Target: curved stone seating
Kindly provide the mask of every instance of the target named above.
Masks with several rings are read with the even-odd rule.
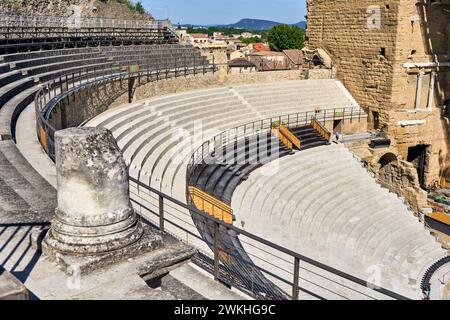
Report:
[[[0,214],[2,218],[2,222],[19,223],[37,222],[38,221],[47,222],[53,213],[56,203],[56,192],[28,163],[18,150],[12,141],[0,141]]]
[[[293,156],[280,159],[278,173],[274,175],[263,175],[257,170],[236,189],[232,202],[232,207],[239,222],[244,222],[245,229],[317,260],[364,279],[369,278],[374,270],[380,274],[381,286],[417,299],[421,296],[419,284],[423,272],[446,253],[397,196],[380,187],[346,148],[342,145],[332,145],[317,148],[298,153]],[[283,231],[274,232],[274,224]]]
[[[134,177],[142,176],[141,180],[146,183],[150,182],[151,186],[173,195],[184,201],[185,187],[185,174],[186,164],[192,151],[215,134],[238,125],[261,119],[259,104],[252,105],[252,101],[241,100],[233,90],[261,91],[260,87],[254,85],[232,88],[213,89],[168,96],[158,98],[109,111],[86,124],[94,126],[100,125],[111,129],[124,153],[125,157],[130,165],[130,174]],[[290,97],[293,93],[303,94],[302,87],[309,88],[321,86],[321,90],[326,91],[327,86],[336,86],[336,80],[330,81],[326,80],[317,82],[313,81],[296,81],[264,85],[264,92],[271,92],[270,86],[278,87],[284,84],[293,89],[287,93]],[[195,121],[202,121],[203,136],[195,139],[186,139],[181,143],[172,139],[172,134],[176,134],[176,129],[185,129],[186,133],[193,134]],[[288,113],[294,109],[285,110],[280,108],[271,110],[267,108],[266,114],[273,116]],[[295,111],[299,112],[311,110],[310,104],[304,108],[300,101]],[[353,101],[347,100],[347,107],[353,105]],[[215,129],[213,133],[204,132],[209,129]],[[179,155],[174,162],[173,155]],[[281,99],[283,97],[275,93]],[[345,95],[341,92],[340,96]]]
[[[142,44],[147,44],[151,45],[158,44],[175,44],[179,42],[177,35],[166,27],[157,27],[145,29],[139,29],[97,28],[85,27],[82,30],[51,27],[22,27],[10,26],[7,28],[3,27],[0,31],[0,52],[5,53],[34,50],[51,49],[63,47],[83,47],[91,45],[95,45],[108,44],[112,45],[133,44],[137,45]]]
[[[203,63],[200,53],[191,46],[174,44],[170,45],[160,45],[154,46],[144,45],[108,47],[76,48],[23,53],[0,56],[0,67],[7,71],[0,76],[0,135],[5,139],[14,138],[16,121],[22,110],[32,103],[36,92],[43,87],[41,83],[62,77],[64,82],[64,75],[81,71],[94,72],[103,69],[111,71],[117,68],[139,62],[152,61],[151,65],[144,66],[148,68],[163,68],[168,63],[163,63],[160,57],[173,51],[168,57],[169,67],[174,65],[174,60],[188,54],[198,56],[198,64]],[[112,52],[117,53],[117,57],[113,58],[109,56]],[[189,63],[194,62],[190,58]]]
[[[153,46],[146,46],[145,50],[137,51],[136,48],[142,46],[134,46],[131,50],[126,46],[115,47],[110,49],[123,54],[114,62],[107,54],[107,47],[90,47],[35,51],[11,54],[0,56],[0,140],[7,140],[14,139],[16,122],[24,108],[34,108],[34,99],[36,92],[42,88],[47,81],[57,79],[61,76],[64,82],[64,74],[86,70],[84,76],[88,77],[91,72],[104,68],[110,72],[119,68],[119,64],[125,65],[139,54],[152,59],[171,50],[176,50],[178,55],[190,50],[197,54],[197,50],[184,46],[175,44],[155,46],[155,51],[152,51]],[[12,141],[0,141],[0,161],[1,165],[0,182],[0,211],[3,219],[13,222],[20,222],[47,221],[54,211],[55,203],[55,190],[42,178],[36,172],[22,156]],[[177,47],[183,47],[182,53],[177,51]]]
[[[336,80],[326,81],[294,81],[265,85],[252,85],[233,88],[212,89],[160,98],[107,112],[87,124],[104,126],[112,130],[130,165],[130,174],[136,178],[141,177],[143,182],[148,183],[153,187],[183,199],[185,180],[184,176],[186,165],[192,151],[215,134],[238,125],[264,118],[281,114],[315,110],[311,104],[303,105],[299,99],[296,107],[289,106],[285,109],[281,107],[274,109],[268,105],[263,107],[249,100],[242,100],[242,96],[236,95],[239,90],[245,90],[249,92],[272,92],[272,87],[276,89],[284,86],[289,88],[285,94],[292,100],[295,96],[309,95],[308,90],[319,87],[325,93],[329,87],[336,88]],[[193,140],[185,139],[182,143],[169,137],[176,134],[177,129],[183,129],[189,134],[193,134],[195,121],[202,121],[203,137]],[[339,97],[343,97],[343,101],[347,101],[346,107],[353,106],[354,102],[347,98],[341,90]],[[330,104],[332,106],[332,99],[321,102],[323,106]],[[274,95],[281,99],[283,95],[274,90]],[[315,96],[317,91],[311,90],[310,94]],[[173,155],[178,155],[176,161],[172,161]],[[214,129],[214,134],[204,131]],[[306,93],[302,90],[304,86]]]
[[[296,112],[310,111],[315,109],[310,104],[303,106],[300,100],[296,107],[267,108],[263,117],[260,112],[260,104],[255,104],[236,93],[237,89],[247,88],[256,92],[262,91],[259,86],[251,85],[239,87],[211,89],[171,95],[140,102],[110,110],[88,122],[85,126],[103,126],[112,131],[130,167],[131,176],[184,202],[186,201],[186,166],[192,153],[205,141],[217,134],[233,127],[272,116]],[[303,93],[302,88],[309,91],[311,87],[321,86],[324,92],[328,86],[335,86],[334,81],[312,81],[315,86],[310,86],[309,81],[296,81],[281,83],[292,89],[285,92],[289,100],[307,93]],[[226,197],[231,201],[231,192],[247,173],[243,172],[237,176],[227,173],[226,190],[217,184],[214,187],[215,193]],[[198,234],[198,230],[193,226],[189,212],[170,211],[176,222],[190,231]],[[153,208],[157,207],[157,199],[143,193],[136,192],[131,196],[138,201],[143,201]],[[154,216],[146,210],[139,208],[142,215],[154,220]],[[271,86],[278,87],[279,83],[264,85],[264,91],[271,92]],[[353,101],[344,97],[345,107],[353,106]],[[195,132],[197,122],[201,122],[201,132]],[[187,138],[180,140],[180,129]],[[282,100],[283,94],[273,93]],[[249,172],[255,168],[248,166]],[[213,182],[208,187],[213,189]],[[341,91],[340,97],[345,96]],[[230,173],[237,173],[238,169]]]

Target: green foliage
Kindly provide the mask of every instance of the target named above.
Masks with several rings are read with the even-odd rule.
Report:
[[[248,45],[249,44],[257,43],[262,42],[262,39],[258,38],[259,37],[247,38],[246,39],[241,37],[238,39],[243,43]]]
[[[118,2],[127,6],[130,10],[138,12],[141,14],[146,14],[147,12],[144,7],[141,1],[140,0],[135,3],[133,2],[135,1],[127,0],[115,0]]]
[[[135,11],[139,12],[141,14],[145,14],[146,12],[145,8],[144,7],[141,2],[142,1],[138,1],[134,6]]]
[[[297,26],[280,25],[274,27],[268,32],[267,37],[269,44],[272,49],[280,51],[290,49],[302,49],[304,46],[304,31]]]

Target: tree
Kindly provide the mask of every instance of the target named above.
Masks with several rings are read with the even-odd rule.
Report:
[[[267,35],[267,39],[271,48],[275,50],[281,51],[289,49],[302,49],[304,45],[304,31],[297,26],[281,25],[277,25],[270,30]]]
[[[141,1],[138,1],[134,6],[134,10],[142,14],[145,14],[146,12],[146,11]]]
[[[247,38],[240,37],[239,40],[243,43],[248,45],[249,44],[257,43],[262,42],[261,38],[257,37]]]

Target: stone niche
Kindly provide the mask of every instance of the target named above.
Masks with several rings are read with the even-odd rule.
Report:
[[[50,229],[36,237],[35,241],[48,259],[55,262],[64,271],[69,274],[76,270],[82,274],[101,268],[106,268],[139,255],[148,257],[145,267],[137,266],[143,275],[157,275],[161,268],[166,272],[170,267],[189,260],[196,252],[196,250],[142,222],[133,209],[129,197],[128,169],[121,152],[110,131],[98,128],[70,128],[55,133],[57,180],[57,207]]]

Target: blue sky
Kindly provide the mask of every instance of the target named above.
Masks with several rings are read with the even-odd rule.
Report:
[[[250,18],[270,20],[279,22],[290,23],[294,23],[303,20],[306,13],[306,0],[141,0],[150,13],[158,19],[164,19],[169,18],[175,24],[179,22],[186,24],[225,24],[234,23],[243,18]]]

